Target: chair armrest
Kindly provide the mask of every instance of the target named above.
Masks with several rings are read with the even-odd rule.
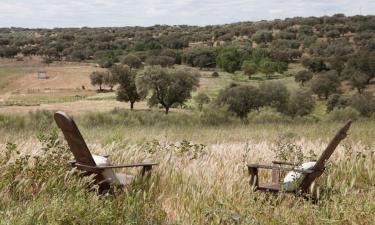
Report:
[[[294,171],[302,173],[307,173],[305,174],[312,173],[316,170],[304,170],[292,168],[288,168],[271,165],[257,164],[248,164],[247,167],[249,168],[253,168],[270,169],[277,169],[285,171]]]
[[[124,168],[141,167],[151,167],[155,165],[159,165],[156,163],[146,163],[128,164],[111,165],[105,166],[92,166],[86,165],[79,163],[74,163],[75,166],[80,167],[86,169],[91,169],[98,170],[112,168],[112,169],[117,168]]]
[[[124,168],[141,167],[151,167],[155,165],[159,165],[156,163],[138,163],[134,164],[120,164],[116,165],[100,166],[96,167],[102,169],[111,168]]]
[[[293,163],[282,161],[272,161],[273,164],[286,165],[294,166],[298,166],[298,165]]]

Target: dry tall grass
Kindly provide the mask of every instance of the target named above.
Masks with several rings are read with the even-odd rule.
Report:
[[[329,167],[324,175],[318,181],[319,190],[318,203],[288,194],[275,195],[252,191],[249,185],[245,166],[247,162],[269,162],[274,159],[274,151],[277,147],[274,142],[263,139],[244,142],[224,142],[205,145],[195,144],[188,141],[173,142],[167,141],[149,141],[142,144],[130,144],[124,141],[117,141],[105,145],[94,143],[89,146],[94,154],[110,154],[110,158],[116,162],[156,161],[160,163],[155,169],[151,187],[143,192],[143,199],[148,199],[147,205],[150,211],[149,216],[147,208],[138,211],[132,221],[124,218],[114,218],[109,215],[96,215],[97,221],[108,221],[105,223],[130,223],[136,221],[143,223],[182,224],[333,224],[372,224],[375,219],[375,189],[375,173],[373,149],[364,144],[345,141],[338,148],[331,158]],[[130,202],[117,203],[115,199],[133,199],[142,201],[127,192],[110,199],[95,198],[95,194],[83,195],[74,200],[66,200],[67,194],[57,192],[51,196],[52,200],[43,198],[43,192],[32,194],[32,201],[39,201],[38,207],[44,204],[43,209],[26,209],[20,206],[21,202],[17,204],[5,200],[1,200],[0,208],[5,219],[2,223],[25,221],[36,224],[43,223],[62,223],[61,221],[72,223],[84,221],[68,215],[61,215],[63,220],[59,221],[56,212],[56,207],[61,207],[65,213],[70,204],[107,204],[108,210],[119,211],[133,207]],[[44,145],[32,138],[24,140],[19,140],[17,149],[22,150],[22,154],[42,155]],[[327,142],[298,138],[295,143],[307,155],[312,149],[318,156],[324,148]],[[261,176],[270,179],[270,174],[262,172]],[[82,218],[89,217],[92,212],[86,211]],[[90,206],[78,206],[88,210]],[[56,205],[56,201],[61,201],[61,206]],[[50,182],[47,178],[42,186]],[[151,191],[153,198],[147,198]],[[7,189],[2,188],[2,196]],[[87,219],[87,224],[94,221]],[[120,208],[111,208],[115,205]],[[33,205],[27,201],[25,204]],[[145,217],[145,220],[138,219]]]

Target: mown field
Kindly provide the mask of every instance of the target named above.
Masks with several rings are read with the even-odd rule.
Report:
[[[318,101],[314,113],[308,117],[291,119],[267,108],[251,113],[246,123],[225,111],[205,109],[200,113],[191,99],[184,109],[174,108],[168,116],[158,108],[149,109],[145,102],[135,103],[135,111],[130,112],[128,104],[115,101],[115,93],[97,93],[89,84],[87,73],[95,69],[89,65],[82,65],[86,75],[79,76],[80,83],[68,90],[73,83],[74,73],[80,70],[78,65],[52,64],[48,70],[60,72],[59,77],[44,84],[33,81],[31,86],[25,85],[18,92],[3,90],[2,99],[18,101],[16,105],[4,104],[0,107],[0,224],[372,224],[375,219],[375,159],[374,140],[375,122],[372,118],[360,118],[354,122],[348,136],[339,146],[329,161],[326,173],[316,181],[311,198],[282,193],[278,195],[256,192],[249,186],[246,163],[269,163],[275,159],[296,161],[316,159],[344,121],[325,114],[325,101]],[[108,154],[114,163],[128,163],[144,161],[159,162],[150,180],[138,180],[124,190],[115,188],[112,194],[99,195],[90,178],[81,179],[66,163],[72,156],[61,133],[53,122],[53,113],[57,110],[65,110],[74,117],[92,152],[96,154]],[[248,84],[258,84],[263,77],[254,74],[252,81],[242,74],[220,73],[219,78],[211,78],[211,71],[201,71],[200,86],[193,96],[200,92],[206,93],[211,97],[215,97],[221,89],[233,82]],[[20,68],[14,65],[5,64],[0,68],[1,82],[15,88],[24,79],[29,79],[38,66]],[[288,74],[300,70],[300,65],[291,65],[285,76],[278,75],[274,78],[287,85],[289,90],[298,87]],[[261,177],[270,180],[270,173],[262,172]],[[135,174],[139,171],[118,170]],[[86,90],[78,88],[85,82]],[[53,89],[54,81],[59,88]],[[65,87],[64,78],[69,80]],[[43,93],[48,90],[55,94]]]

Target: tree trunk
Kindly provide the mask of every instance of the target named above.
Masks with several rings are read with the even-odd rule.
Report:
[[[134,102],[130,102],[130,106],[131,112],[133,110],[134,106]]]
[[[169,112],[169,107],[165,107],[165,114],[167,115]]]

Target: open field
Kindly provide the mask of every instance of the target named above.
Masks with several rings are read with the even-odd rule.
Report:
[[[348,136],[335,151],[324,174],[316,182],[314,192],[317,202],[290,194],[275,195],[253,191],[249,185],[246,167],[247,163],[269,163],[275,159],[282,159],[279,153],[284,151],[294,153],[300,149],[306,162],[320,154],[342,123],[321,119],[325,113],[325,101],[319,101],[312,116],[304,118],[285,118],[267,111],[253,112],[247,124],[226,113],[173,108],[168,116],[159,109],[149,109],[146,102],[136,102],[134,111],[130,112],[128,103],[115,101],[115,92],[97,93],[89,83],[88,75],[97,68],[90,64],[54,64],[49,67],[30,62],[22,66],[15,62],[8,62],[0,66],[1,83],[5,84],[0,97],[9,104],[0,107],[0,163],[2,167],[0,179],[0,224],[307,224],[373,224],[375,208],[375,157],[374,140],[375,124],[372,118],[360,119],[353,123]],[[72,158],[62,134],[56,127],[52,115],[55,110],[65,111],[74,117],[92,152],[96,154],[108,154],[114,163],[128,163],[144,161],[154,161],[158,163],[149,182],[135,183],[124,191],[114,190],[114,195],[99,195],[93,189],[89,179],[79,179],[67,165],[67,160]],[[245,84],[258,84],[261,77],[257,74],[250,80],[241,73],[235,74],[220,72],[218,78],[211,77],[212,71],[201,71],[200,86],[192,95],[203,92],[214,98],[221,89],[233,82]],[[290,90],[298,87],[292,77],[278,75],[274,78],[287,85]],[[42,69],[52,75],[49,80],[37,80],[33,74]],[[269,180],[272,174],[262,171],[261,176]],[[300,70],[299,65],[292,65],[289,71]],[[136,174],[134,170],[120,171]],[[191,99],[186,106],[193,107]]]
[[[55,63],[49,66],[42,64],[39,58],[35,57],[21,62],[8,59],[1,59],[0,68],[0,113],[25,113],[39,109],[45,109],[49,110],[64,109],[71,113],[79,113],[96,109],[100,111],[109,111],[116,107],[123,108],[128,108],[127,103],[120,103],[115,101],[115,93],[96,93],[95,89],[90,82],[89,76],[93,71],[104,70],[97,67],[93,64],[85,63]],[[233,74],[225,72],[219,72],[219,78],[211,77],[212,71],[200,71],[194,68],[188,67],[188,69],[201,73],[200,85],[197,91],[193,93],[193,96],[200,92],[206,93],[212,98],[216,97],[221,89],[234,82],[242,84],[258,84],[262,75],[256,73],[250,81],[244,74]],[[289,89],[294,89],[299,86],[294,82],[292,77],[284,77],[279,75],[274,77],[280,82],[286,84]],[[50,79],[36,79],[36,71],[46,71]],[[136,109],[146,109],[146,102],[135,103]],[[290,72],[292,73],[301,69],[299,65],[291,65]],[[191,100],[185,105],[192,106]],[[187,68],[186,66],[175,66],[178,68]]]
[[[11,181],[12,171],[24,178],[15,190],[6,188],[1,190],[0,211],[6,218],[2,223],[20,224],[39,223],[67,223],[71,222],[87,224],[93,223],[110,224],[132,223],[137,224],[306,224],[347,224],[372,224],[375,218],[373,213],[375,208],[373,199],[375,195],[374,140],[371,136],[375,128],[373,120],[354,123],[348,137],[336,150],[330,160],[329,167],[322,177],[317,181],[319,199],[318,203],[288,194],[275,195],[252,191],[249,184],[245,165],[249,162],[268,163],[277,158],[276,153],[284,149],[280,142],[294,144],[290,150],[300,147],[304,155],[309,156],[312,150],[318,156],[340,125],[339,123],[279,123],[215,126],[202,126],[194,122],[195,116],[185,115],[190,123],[182,125],[172,121],[184,121],[184,113],[172,113],[167,117],[161,112],[155,112],[146,115],[141,112],[132,112],[121,111],[126,115],[139,116],[141,122],[126,125],[127,120],[122,124],[115,120],[111,122],[108,113],[81,114],[74,117],[92,152],[98,154],[110,154],[111,161],[127,163],[143,161],[155,161],[160,163],[154,171],[150,186],[141,187],[137,185],[130,187],[127,192],[120,192],[113,196],[109,195],[99,196],[92,191],[87,191],[87,181],[78,180],[66,165],[66,157],[71,158],[69,151],[54,140],[53,136],[48,136],[50,128],[37,129],[30,125],[27,129],[17,130],[9,128],[1,128],[2,149],[18,149],[22,154],[39,155],[40,169],[34,167],[33,159],[19,162],[28,170],[21,170],[13,166],[10,160],[0,175],[5,178],[0,181],[0,187],[7,187],[7,182]],[[48,137],[39,142],[36,136],[41,132]],[[147,125],[147,117],[154,117],[154,125]],[[9,154],[12,159],[19,157],[14,150]],[[261,176],[270,180],[270,174],[262,172]],[[6,142],[16,144],[16,147],[5,147]],[[170,121],[170,125],[162,123],[160,117]],[[59,139],[65,142],[62,134],[58,131]],[[137,171],[126,171],[134,174]],[[33,188],[27,188],[31,183]]]

